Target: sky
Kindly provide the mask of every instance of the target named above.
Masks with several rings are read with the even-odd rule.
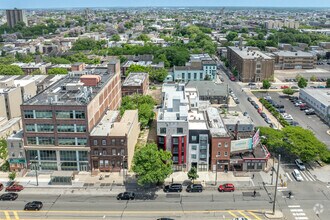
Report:
[[[330,0],[0,0],[0,8],[5,9],[14,8],[14,7],[22,9],[35,8],[59,8],[82,7],[141,7],[164,6],[233,6],[239,6],[262,7],[330,7]]]

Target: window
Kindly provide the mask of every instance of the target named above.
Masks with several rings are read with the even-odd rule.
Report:
[[[61,166],[61,169],[64,170],[77,170],[77,162],[63,162]]]
[[[33,161],[37,160],[38,154],[37,150],[28,150],[27,153],[27,157],[28,159]]]
[[[46,150],[40,150],[40,160],[56,160],[56,151]]]
[[[183,128],[177,128],[177,134],[182,134],[183,132]]]
[[[182,77],[180,78],[185,79],[185,73],[182,73]]]
[[[13,151],[11,154],[11,157],[15,157],[15,153]]]
[[[79,151],[78,155],[79,153],[79,161],[88,161],[88,155],[87,151]]]
[[[193,154],[191,155],[192,159],[196,159],[196,157],[197,159],[196,154]]]
[[[73,118],[73,111],[56,111],[56,118],[61,119]]]
[[[116,155],[117,153],[116,154],[116,149],[112,149],[112,155]]]
[[[58,140],[58,144],[61,145],[75,145],[75,138],[59,138]]]
[[[228,152],[224,152],[224,156],[228,157],[226,156],[228,156]]]
[[[196,141],[197,140],[197,136],[192,136],[191,139],[192,137],[192,141]]]
[[[174,138],[173,139],[173,144],[178,144],[178,138],[176,137]]]
[[[93,145],[96,145],[94,146],[98,145],[98,141],[97,140],[93,140]]]
[[[166,134],[166,128],[160,128],[160,134]]]
[[[102,145],[106,145],[106,140],[104,138],[102,141]]]
[[[226,141],[225,145],[226,149],[228,147],[228,143]]]
[[[57,131],[60,132],[71,132],[71,133],[75,132],[74,127],[74,125],[70,124],[72,125],[68,124],[64,124],[60,125],[57,125]]]
[[[203,79],[203,73],[200,73],[200,79]]]
[[[10,145],[12,149],[14,146],[14,145],[11,141]]]
[[[124,141],[125,143],[124,139],[121,139],[120,141],[122,146],[123,144],[124,146]]]
[[[104,163],[105,167],[109,167],[109,160],[104,160]]]
[[[26,124],[25,128],[26,132],[35,132],[36,131],[35,126],[34,124]]]
[[[27,137],[27,144],[30,145],[36,145],[37,143],[36,137]]]
[[[34,118],[33,110],[24,110],[24,118]]]
[[[221,156],[221,152],[217,152],[217,156]]]
[[[63,161],[76,161],[77,157],[76,159],[76,151],[60,151],[60,160]]]
[[[197,145],[192,145],[192,150],[197,150]]]
[[[120,151],[120,155],[125,155],[125,149],[121,149]]]
[[[191,77],[191,73],[188,73],[188,78],[190,81]]]
[[[54,130],[54,125],[48,124],[38,124],[36,125],[37,127],[37,132],[53,132]]]
[[[87,143],[87,139],[85,138],[77,138],[77,145],[86,145]]]
[[[103,147],[102,153],[103,155],[107,155],[107,150],[104,148]]]
[[[53,145],[55,144],[54,139],[53,137],[40,137],[38,138],[39,142],[39,145]]]
[[[52,118],[52,112],[51,110],[41,111],[37,111],[39,110],[35,111],[36,118]]]
[[[17,143],[19,144],[19,148],[22,148],[22,143],[21,142]]]
[[[97,155],[96,156],[99,154],[97,147],[95,150],[94,148],[93,155]]]
[[[75,118],[78,119],[85,119],[85,112],[83,111],[76,111],[75,114]]]
[[[116,140],[114,139],[111,140],[112,145],[115,145]]]
[[[158,137],[158,143],[160,144],[164,144],[164,137]]]
[[[19,158],[22,158],[23,156],[23,152],[21,150],[19,153]]]
[[[76,132],[86,132],[86,126],[84,125],[76,125]]]
[[[218,147],[220,148],[222,144],[221,141],[219,144],[218,142]]]
[[[196,81],[197,77],[197,73],[194,73],[194,78]]]

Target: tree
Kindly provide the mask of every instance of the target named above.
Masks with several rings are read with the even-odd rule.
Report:
[[[167,151],[159,150],[156,144],[152,143],[151,144],[147,144],[143,147],[139,148],[135,153],[133,159],[133,163],[132,170],[136,173],[138,180],[138,185],[154,184],[158,184],[163,183],[166,178],[172,173],[172,162],[171,157],[172,157],[171,153]]]
[[[330,78],[328,78],[326,82],[326,88],[330,88]]]
[[[9,180],[12,181],[16,178],[16,172],[10,172],[8,175]]]
[[[61,74],[65,75],[68,74],[68,70],[63,68],[51,68],[53,69],[49,69],[48,72],[49,75],[54,75]]]
[[[23,75],[24,73],[23,71],[19,66],[15,65],[0,65],[0,75]]]
[[[197,179],[199,176],[197,173],[197,168],[195,167],[191,167],[191,168],[187,174],[189,179],[193,181]]]
[[[121,40],[120,36],[117,34],[113,34],[115,35],[112,35],[110,40],[112,41],[116,41],[117,42]]]
[[[238,71],[235,66],[232,71],[233,74],[236,78],[238,75]]]
[[[124,25],[125,28],[129,29],[133,27],[133,26],[132,22],[126,22]]]
[[[285,88],[287,89],[283,89],[282,92],[287,95],[293,95],[295,91],[290,88]]]
[[[305,88],[307,85],[307,80],[305,78],[301,77],[298,82],[298,83],[299,88]]]
[[[226,39],[229,41],[233,41],[237,36],[238,38],[238,36],[237,32],[229,32],[227,36],[226,35]]]
[[[1,140],[0,138],[0,159],[7,160],[8,154],[7,143],[6,139],[2,138]]]
[[[318,78],[314,75],[313,74],[310,78],[310,81],[315,82],[317,79]]]
[[[146,42],[151,40],[150,39],[146,34],[142,34],[140,35],[135,39],[138,40]]]
[[[299,74],[298,73],[295,77],[296,81],[297,81],[301,80],[299,79],[303,77]]]
[[[263,80],[263,89],[269,89],[271,86],[271,84],[269,80]]]

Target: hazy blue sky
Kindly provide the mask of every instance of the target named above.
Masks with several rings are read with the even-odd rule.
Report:
[[[330,7],[330,0],[0,0],[0,8],[11,8],[15,7],[20,8],[48,8],[71,7],[134,7],[139,6],[143,7],[152,6],[253,6],[276,7]]]

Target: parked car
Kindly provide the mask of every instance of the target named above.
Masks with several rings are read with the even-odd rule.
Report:
[[[293,102],[294,101],[300,99],[296,96],[291,96],[290,95],[289,100]]]
[[[126,192],[122,193],[119,193],[117,196],[117,200],[131,200],[135,199],[135,193],[131,192]]]
[[[263,112],[260,113],[260,114],[262,118],[267,118],[267,115]]]
[[[286,112],[284,108],[277,108],[276,111],[280,113],[285,113]]]
[[[291,121],[290,124],[292,126],[299,126],[299,123],[295,121]]]
[[[266,117],[265,119],[264,119],[267,124],[271,124],[272,123],[270,119]]]
[[[182,184],[178,184],[175,183],[168,185],[166,185],[163,190],[165,192],[182,192]]]
[[[248,116],[248,114],[249,113],[245,112],[244,111],[243,116]]]
[[[306,169],[306,168],[304,164],[300,159],[296,159],[295,162],[299,169],[303,171]]]
[[[262,112],[261,108],[258,108],[257,111],[260,115]]]
[[[33,210],[37,211],[39,210],[43,207],[43,203],[40,201],[32,201],[34,202],[29,202],[25,205],[24,210]]]
[[[234,76],[230,76],[230,80],[232,81],[236,81],[236,78]]]
[[[159,218],[156,220],[175,220],[171,218],[163,217],[165,218]]]
[[[293,173],[292,173],[296,180],[299,181],[303,181],[303,179],[300,173],[297,169],[294,169]]]
[[[256,84],[251,82],[247,84],[249,85],[247,86],[255,86]]]
[[[301,105],[300,108],[300,110],[304,111],[310,109],[309,106],[305,105]]]
[[[253,98],[249,97],[246,99],[250,102],[253,100],[251,99]]]
[[[290,87],[288,86],[284,85],[280,87],[282,89],[286,89]]]
[[[316,114],[314,109],[311,109],[306,112],[304,113],[307,115],[315,115]]]
[[[240,103],[238,99],[237,98],[233,100],[236,102],[234,103],[239,104]]]
[[[251,101],[251,103],[253,106],[257,103],[255,101]]]
[[[201,184],[190,184],[186,189],[187,192],[202,192],[203,190],[203,188]]]
[[[4,193],[6,194],[2,194],[0,197],[0,200],[5,201],[12,201],[17,199],[18,198],[18,194],[16,193]]]
[[[1,182],[0,185],[0,192],[4,187],[2,183]]]
[[[14,184],[9,186],[6,188],[6,191],[14,191],[15,192],[23,190],[25,188],[21,185]]]
[[[255,109],[259,109],[259,108],[258,104],[255,104],[254,107]]]
[[[300,88],[296,86],[291,86],[291,89],[295,89],[295,90]]]
[[[229,183],[226,184],[220,185],[219,184],[218,190],[221,192],[234,192],[235,190],[235,188],[233,184]]]
[[[301,105],[302,104],[304,103],[300,101],[297,101],[297,103],[296,101],[294,105],[297,107]]]

